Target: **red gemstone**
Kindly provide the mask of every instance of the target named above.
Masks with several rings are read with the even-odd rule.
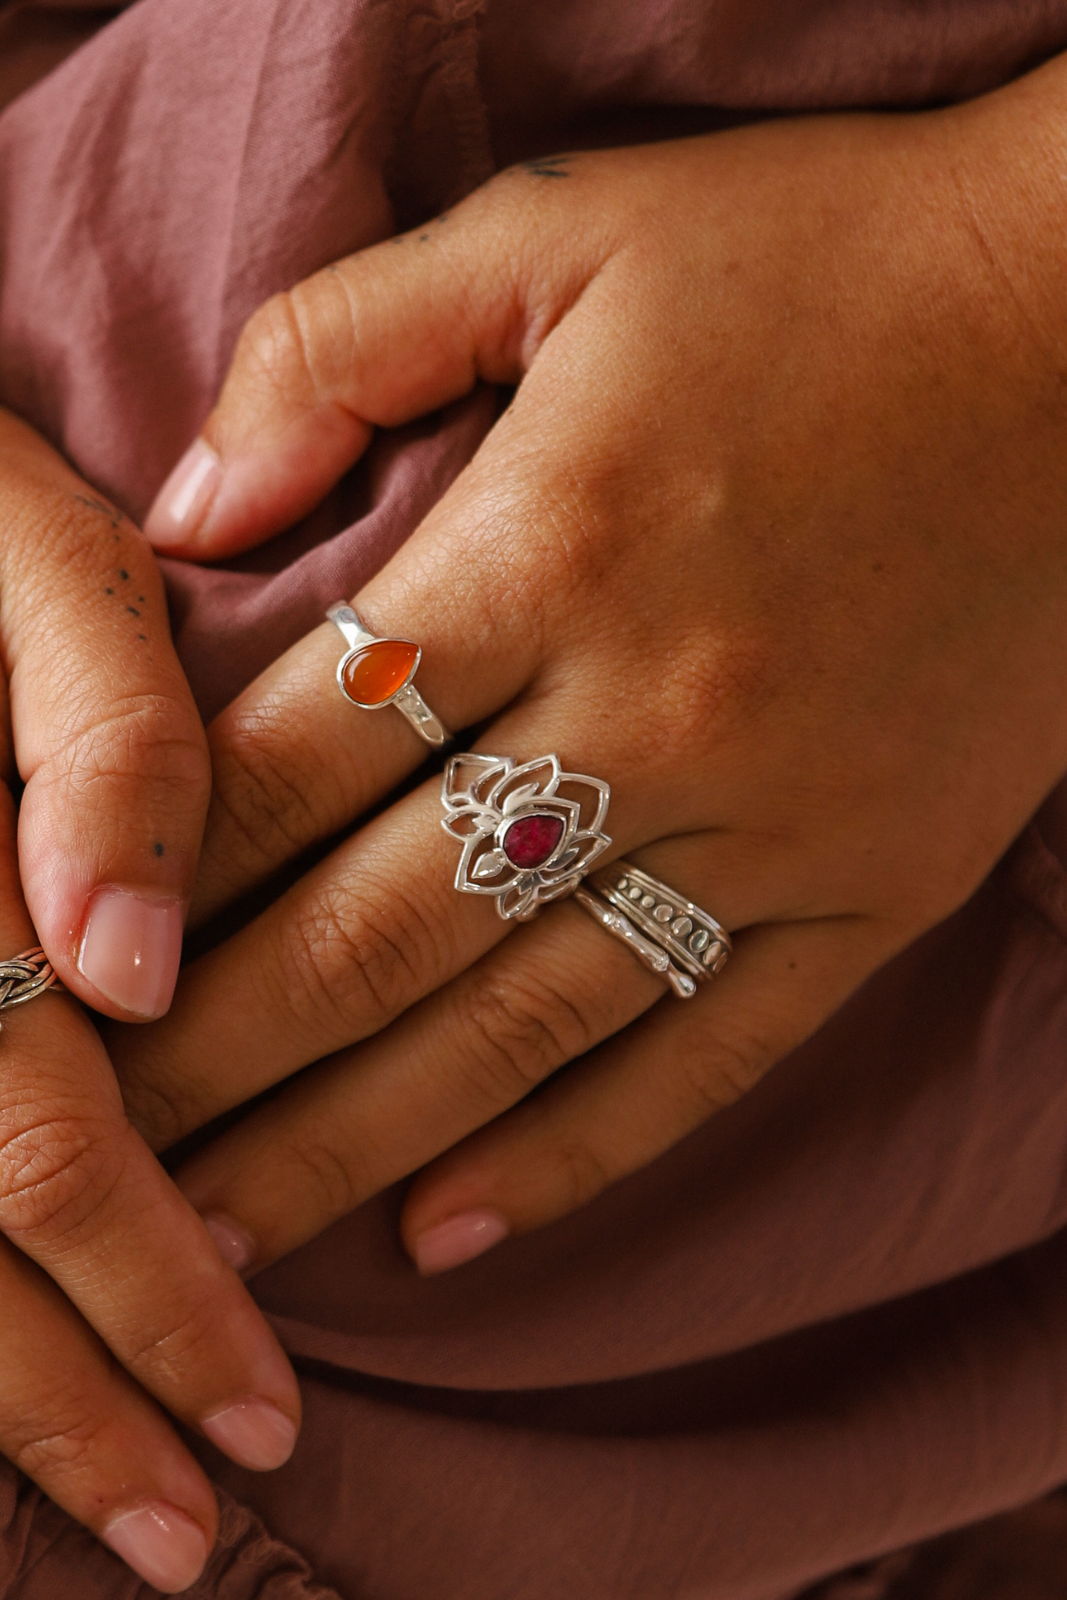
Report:
[[[564,831],[563,819],[550,815],[536,814],[516,820],[505,832],[502,843],[504,853],[513,865],[523,870],[532,870],[550,858],[559,843]]]

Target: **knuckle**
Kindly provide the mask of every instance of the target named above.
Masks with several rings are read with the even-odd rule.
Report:
[[[179,1390],[187,1386],[190,1371],[209,1371],[217,1365],[219,1349],[218,1303],[205,1295],[202,1300],[176,1308],[160,1330],[158,1326],[118,1352],[132,1373],[140,1379],[151,1376],[152,1386],[157,1389]]]
[[[609,1187],[621,1173],[613,1171],[602,1154],[586,1142],[563,1141],[552,1152],[548,1189],[558,1200],[557,1210],[562,1214],[578,1209]]]
[[[254,870],[271,869],[317,837],[332,818],[344,812],[344,796],[340,791],[340,780],[325,763],[302,762],[282,719],[267,707],[232,717],[226,722],[224,743],[215,741],[215,785],[211,803],[225,816],[227,845],[236,840]]]
[[[109,1421],[105,1416],[86,1412],[84,1396],[79,1393],[76,1374],[75,1379],[52,1378],[48,1394],[34,1396],[31,1408],[14,1423],[12,1435],[5,1441],[5,1453],[17,1468],[36,1481],[70,1475],[86,1469],[91,1463],[99,1442],[108,1429]]]
[[[182,808],[201,805],[210,788],[210,767],[205,738],[192,709],[166,694],[145,691],[109,702],[105,715],[98,715],[88,693],[83,703],[71,702],[69,709],[78,729],[33,776],[38,788],[61,786],[66,796],[76,795],[79,806],[114,805],[116,786],[136,785],[139,793],[146,780],[170,796]]]
[[[493,983],[482,980],[467,987],[457,1005],[458,1035],[463,1045],[464,1089],[475,1091],[493,1107],[522,1098],[560,1066],[583,1053],[592,1045],[591,1029],[580,1006],[547,981]]]
[[[343,1038],[353,1040],[381,1028],[433,984],[433,974],[444,969],[451,944],[446,919],[434,917],[429,908],[400,884],[380,884],[365,872],[357,888],[332,884],[296,913],[287,932],[283,962],[297,1018],[332,1016]]]
[[[246,324],[239,341],[234,366],[235,376],[266,396],[305,404],[318,402],[328,384],[330,374],[324,369],[323,358],[336,353],[336,339],[319,339],[315,323],[325,314],[324,297],[334,307],[333,281],[329,276],[317,275],[313,287],[305,284],[276,294],[259,307]]]
[[[209,1090],[190,1077],[186,1069],[177,1078],[159,1066],[150,1055],[133,1054],[128,1058],[119,1055],[114,1064],[128,1120],[153,1151],[165,1151],[209,1118],[217,1102]]]
[[[663,663],[662,680],[657,680],[655,700],[646,706],[648,733],[660,759],[669,770],[692,760],[694,750],[722,749],[727,742],[743,733],[773,697],[772,654],[753,639],[704,637],[674,642]]]
[[[34,1116],[23,1106],[14,1106],[0,1116],[0,1229],[14,1241],[63,1237],[83,1229],[106,1203],[119,1177],[114,1130],[71,1113]]]
[[[679,1062],[678,1099],[687,1125],[696,1125],[742,1098],[763,1075],[770,1063],[766,1042],[735,1027],[730,1033],[719,1032],[702,1053],[687,1056]]]
[[[347,1157],[332,1147],[325,1138],[308,1135],[291,1144],[285,1155],[285,1162],[317,1220],[317,1226],[348,1213],[374,1190],[374,1180],[365,1158],[366,1151],[349,1151]],[[357,1185],[356,1172],[357,1166],[363,1183]]]

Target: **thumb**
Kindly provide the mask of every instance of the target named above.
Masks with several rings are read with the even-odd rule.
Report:
[[[178,971],[184,912],[197,862],[211,780],[205,735],[170,640],[165,599],[156,561],[136,529],[86,485],[27,424],[0,410],[0,667],[9,684],[14,751],[25,788],[19,812],[19,864],[26,900],[40,940],[64,984],[93,1007],[122,1019],[157,1017],[168,1008]]]
[[[290,525],[311,510],[365,449],[375,426],[394,427],[461,397],[478,381],[517,383],[547,336],[612,251],[611,211],[588,224],[588,173],[572,187],[549,180],[570,175],[570,157],[505,172],[450,213],[421,229],[350,256],[263,304],[246,325],[216,408],[161,490],[145,522],[145,533],[157,550],[192,559],[221,558],[246,549]],[[576,228],[577,208],[584,207],[583,228]]]

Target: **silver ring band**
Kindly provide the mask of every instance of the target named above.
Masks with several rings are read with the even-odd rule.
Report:
[[[396,706],[423,741],[438,749],[453,737],[422,698],[413,681],[421,660],[422,648],[411,641],[378,637],[371,632],[355,610],[345,602],[337,602],[328,609],[326,616],[340,631],[348,646],[337,667],[337,681],[346,698],[361,709],[376,710],[388,705]]]
[[[29,949],[12,958],[0,962],[0,1011],[27,1003],[58,983],[58,978],[42,948],[38,946]]]
[[[574,891],[574,900],[608,932],[625,943],[644,965],[667,980],[675,994],[680,998],[691,998],[696,992],[696,979],[675,967],[666,951],[658,944],[646,938],[638,931],[624,914],[609,905],[582,885]]]
[[[714,917],[653,876],[621,859],[593,875],[589,882],[596,895],[584,889],[578,897],[580,904],[603,928],[627,944],[645,965],[665,977],[679,998],[692,998],[698,981],[707,980],[721,971],[733,949],[729,934]]]
[[[715,918],[664,883],[623,860],[618,860],[609,867],[598,872],[592,884],[600,895],[628,917],[643,932],[667,950],[674,962],[699,980],[720,972],[732,950],[732,943],[727,932]]]

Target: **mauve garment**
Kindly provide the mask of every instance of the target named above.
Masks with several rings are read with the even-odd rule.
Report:
[[[1056,795],[967,907],[881,971],[824,1029],[733,1109],[576,1215],[437,1280],[419,1281],[396,1243],[397,1193],[380,1197],[259,1277],[254,1287],[303,1373],[307,1423],[290,1465],[265,1477],[244,1472],[197,1444],[224,1497],[224,1538],[195,1596],[216,1600],[779,1600],[855,1562],[875,1565],[826,1589],[837,1597],[1064,1595],[1067,1505],[1057,1497],[968,1536],[947,1531],[1034,1501],[1067,1478],[1067,788]],[[24,3],[0,16],[0,220],[0,398],[35,424],[136,518],[209,409],[245,316],[272,291],[455,200],[516,154],[695,129],[774,109],[924,104],[979,93],[1067,46],[1066,0],[335,0],[143,0],[115,19],[72,8],[46,20]],[[379,437],[364,461],[307,524],[223,569],[166,566],[179,649],[207,714],[384,563],[474,451],[492,420],[495,396],[484,390],[424,423]],[[146,1600],[152,1592],[7,1466],[0,1467],[0,1600]],[[918,1555],[886,1554],[941,1534]]]

